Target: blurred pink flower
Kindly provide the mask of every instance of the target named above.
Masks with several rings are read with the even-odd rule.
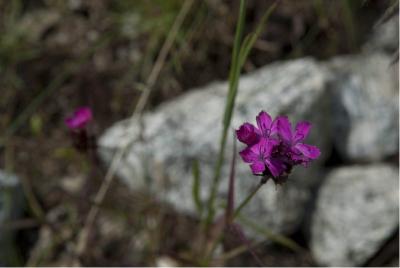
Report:
[[[65,124],[69,127],[68,128],[72,130],[81,129],[85,127],[93,118],[92,111],[90,107],[81,107],[77,109],[76,109],[74,113],[69,118],[68,116],[65,120]]]

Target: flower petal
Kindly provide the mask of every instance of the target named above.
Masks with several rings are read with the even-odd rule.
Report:
[[[270,135],[273,135],[278,133],[278,120],[276,120],[279,118],[274,119],[271,125],[271,130],[269,131],[271,131]]]
[[[259,157],[258,156],[251,147],[248,147],[246,148],[240,152],[239,153],[242,158],[244,162],[249,163],[251,163],[257,161]]]
[[[252,145],[258,142],[259,137],[257,133],[256,132],[256,127],[249,123],[243,123],[237,131],[236,129],[236,133],[238,140],[248,145]]]
[[[280,142],[276,140],[271,138],[271,139],[262,138],[258,144],[259,144],[260,148],[260,154],[261,154],[266,158],[270,156],[275,146],[277,146],[279,143]]]
[[[295,148],[299,150],[303,155],[311,159],[315,159],[319,157],[320,155],[320,150],[316,146],[300,143],[299,143],[295,145]]]
[[[65,122],[69,129],[76,129],[85,127],[87,123],[91,121],[93,117],[91,109],[88,107],[81,107],[76,110],[73,115],[65,119]]]
[[[284,142],[288,143],[289,145],[292,141],[292,129],[291,124],[287,116],[280,116],[276,119],[277,121],[277,126],[278,134]]]
[[[257,124],[262,133],[269,136],[271,127],[272,119],[270,115],[264,111],[261,111],[256,118]]]
[[[260,161],[258,161],[254,162],[254,163],[250,165],[250,167],[253,173],[254,174],[256,175],[261,174],[263,173],[265,169],[265,165],[264,163]]]
[[[303,164],[307,162],[311,161],[311,159],[307,157],[300,153],[301,154],[291,154],[290,158],[293,163],[297,165],[298,164]]]
[[[266,158],[265,163],[269,170],[271,174],[275,177],[277,177],[282,174],[282,173],[285,169],[285,168],[284,164],[280,161],[275,159],[267,159]]]
[[[296,126],[296,128],[294,136],[294,143],[297,143],[304,140],[308,135],[309,132],[311,128],[311,123],[310,123],[306,121],[301,121],[303,122],[299,122]]]

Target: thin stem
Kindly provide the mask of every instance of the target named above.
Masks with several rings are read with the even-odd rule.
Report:
[[[268,178],[267,177],[263,177],[258,185],[247,197],[239,206],[235,211],[233,216],[232,220],[236,218],[240,213],[241,211],[253,197],[258,191],[268,180]]]
[[[236,29],[234,45],[232,55],[232,60],[230,68],[229,79],[229,86],[227,98],[225,106],[223,122],[223,126],[222,135],[220,141],[220,147],[218,157],[215,168],[215,171],[210,191],[210,195],[208,201],[208,214],[206,218],[206,224],[207,228],[209,227],[214,218],[215,211],[214,204],[215,199],[220,180],[222,166],[224,159],[224,155],[226,144],[228,131],[232,116],[234,106],[234,102],[239,82],[240,68],[238,64],[241,41],[245,20],[245,0],[241,0],[239,8],[239,17]]]

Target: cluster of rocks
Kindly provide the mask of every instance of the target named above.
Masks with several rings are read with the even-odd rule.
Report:
[[[243,211],[244,216],[276,233],[289,234],[298,229],[303,222],[309,223],[309,245],[315,260],[320,265],[363,265],[398,229],[399,206],[398,201],[398,166],[387,160],[398,155],[398,66],[387,50],[387,39],[381,47],[373,37],[371,42],[359,55],[341,56],[325,62],[319,62],[311,58],[307,58],[271,64],[241,78],[231,128],[236,128],[245,121],[253,122],[259,111],[264,110],[274,116],[284,114],[294,121],[307,120],[314,124],[307,142],[316,145],[321,149],[322,156],[308,168],[297,168],[290,176],[288,183],[278,189],[267,183]],[[219,82],[194,90],[145,114],[141,123],[130,119],[118,123],[105,132],[99,141],[99,152],[106,163],[110,162],[116,150],[128,145],[129,149],[118,170],[119,177],[134,190],[147,190],[157,192],[161,202],[167,202],[183,213],[196,214],[196,207],[192,199],[192,163],[195,159],[199,162],[201,173],[201,197],[206,201],[217,156],[228,83]],[[238,161],[236,171],[236,200],[241,201],[258,182],[245,163]],[[224,204],[226,197],[230,164],[228,160],[233,151],[233,129],[228,138],[225,163],[222,168],[222,179],[218,194],[218,202]],[[339,164],[327,167],[326,162],[335,158],[340,159]],[[249,236],[256,237],[254,231],[248,229]]]

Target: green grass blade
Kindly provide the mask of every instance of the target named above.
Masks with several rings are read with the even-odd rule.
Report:
[[[210,223],[214,215],[214,201],[220,178],[221,168],[223,163],[228,129],[230,125],[233,113],[237,91],[239,84],[240,72],[255,42],[259,36],[267,20],[277,4],[277,2],[270,6],[263,16],[254,33],[246,37],[242,43],[241,40],[245,19],[245,1],[242,0],[240,4],[239,18],[236,30],[231,66],[229,77],[229,89],[223,117],[223,127],[218,158],[216,165],[215,173],[208,204],[208,210],[209,212],[207,222]]]
[[[231,223],[229,222],[233,219],[234,211],[234,204],[235,188],[236,158],[236,139],[234,139],[233,149],[231,163],[231,168],[229,178],[228,192],[227,201],[227,206],[225,211],[226,223]]]
[[[241,0],[240,3],[239,13],[239,17],[236,29],[234,45],[232,55],[232,59],[230,72],[229,79],[229,88],[227,100],[224,111],[223,128],[220,143],[220,148],[215,168],[215,171],[211,187],[210,194],[207,205],[208,213],[206,220],[206,224],[209,225],[212,221],[215,213],[214,208],[214,202],[216,194],[220,179],[221,168],[224,160],[224,155],[227,137],[227,134],[230,123],[233,107],[234,102],[232,100],[235,96],[235,88],[238,84],[240,69],[238,72],[239,49],[240,51],[241,38],[243,34],[243,30],[245,21],[245,0]]]
[[[255,31],[251,34],[247,36],[243,41],[238,54],[237,57],[234,68],[228,96],[227,104],[224,117],[224,127],[229,127],[232,116],[234,106],[239,82],[240,72],[251,50],[259,36],[264,28],[267,21],[272,12],[276,8],[277,2],[273,3],[264,14]]]
[[[242,43],[241,41],[245,20],[245,0],[240,1],[239,18],[236,30],[232,58],[231,67],[229,77],[229,88],[224,112],[222,136],[220,142],[220,149],[216,165],[214,178],[212,183],[210,197],[208,203],[208,210],[207,223],[209,224],[212,220],[214,216],[214,201],[217,189],[220,181],[221,169],[224,159],[224,155],[226,144],[228,129],[230,125],[233,113],[237,91],[239,84],[240,72],[254,44],[261,32],[270,15],[277,5],[278,1],[269,7],[263,16],[254,33],[246,37]]]
[[[236,27],[234,43],[232,54],[230,70],[229,75],[229,91],[231,91],[231,83],[234,79],[235,70],[237,69],[237,63],[243,32],[245,20],[245,0],[241,0],[239,10],[239,15],[238,22]]]
[[[198,160],[195,159],[192,164],[193,185],[192,188],[192,198],[198,213],[201,217],[203,210],[203,206],[200,195],[200,183],[201,177]]]
[[[275,8],[277,4],[277,2],[276,2],[270,6],[264,14],[259,23],[257,26],[256,30],[251,34],[246,37],[240,50],[239,57],[239,68],[240,70],[243,66],[252,48],[259,37],[263,29],[267,26],[266,24],[272,12]]]

